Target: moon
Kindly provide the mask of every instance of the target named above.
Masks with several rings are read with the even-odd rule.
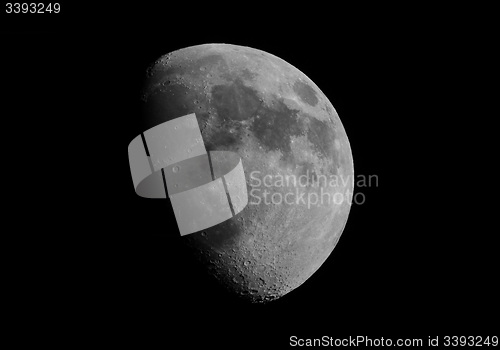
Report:
[[[292,65],[269,53],[252,48],[225,44],[205,44],[186,48],[161,56],[147,71],[142,94],[143,113],[141,123],[151,127],[188,114],[195,113],[207,151],[234,151],[241,157],[245,175],[249,202],[246,208],[229,220],[205,230],[182,237],[183,241],[193,248],[210,273],[231,291],[251,302],[268,302],[281,297],[298,287],[317,271],[334,249],[345,227],[350,209],[349,196],[353,193],[354,175],[352,153],[346,133],[338,115],[331,103],[314,82]]]

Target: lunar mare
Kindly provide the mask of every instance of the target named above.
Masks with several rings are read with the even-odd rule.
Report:
[[[353,191],[353,162],[349,141],[340,119],[331,103],[318,87],[301,71],[276,56],[252,48],[223,44],[209,44],[185,48],[162,56],[148,69],[142,96],[143,114],[141,122],[149,128],[184,115],[195,113],[204,144],[208,152],[232,151],[241,158],[249,198],[246,207],[228,220],[202,231],[185,236],[183,240],[193,248],[211,273],[233,292],[253,302],[263,302],[277,299],[301,285],[319,268],[332,252],[345,226],[350,208],[350,201],[326,201],[327,195],[345,198]],[[263,181],[277,176],[286,176],[305,179],[303,187],[289,183],[285,185]],[[317,179],[342,178],[335,186],[325,184]],[[313,206],[296,198],[319,198]],[[288,202],[272,202],[270,198],[287,198]],[[265,191],[270,193],[264,198]]]

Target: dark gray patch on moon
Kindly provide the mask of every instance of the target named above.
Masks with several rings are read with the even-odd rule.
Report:
[[[336,163],[338,160],[338,156],[334,150],[332,146],[334,142],[335,138],[335,133],[332,128],[330,123],[324,122],[310,116],[309,121],[308,136],[308,140],[313,144],[317,152],[321,154],[324,158],[334,158]]]
[[[226,120],[246,120],[253,116],[260,104],[260,102],[256,91],[244,85],[240,79],[237,79],[229,85],[217,85],[212,88],[212,92],[213,102],[219,117]]]
[[[314,106],[318,103],[318,99],[314,90],[310,85],[299,80],[298,80],[294,83],[293,88],[294,92],[299,96],[302,101],[312,106]]]

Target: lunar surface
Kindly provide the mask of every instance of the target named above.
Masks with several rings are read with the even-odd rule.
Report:
[[[333,251],[345,226],[350,208],[349,194],[353,191],[353,161],[350,147],[344,128],[333,106],[316,85],[298,69],[274,55],[252,48],[223,44],[208,44],[181,49],[161,57],[148,69],[143,92],[143,122],[147,128],[195,112],[207,151],[235,151],[242,159],[248,194],[248,205],[231,219],[202,231],[181,238],[197,252],[210,273],[236,294],[253,302],[264,302],[274,300],[297,288],[319,268]]]

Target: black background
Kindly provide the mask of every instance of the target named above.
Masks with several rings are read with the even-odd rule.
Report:
[[[196,16],[170,8],[146,7],[84,9],[62,3],[68,11],[58,17],[9,17],[3,24],[5,105],[7,145],[18,145],[22,155],[6,153],[18,171],[6,172],[12,182],[22,180],[23,194],[10,205],[17,224],[12,227],[11,263],[12,289],[29,318],[42,322],[54,318],[77,332],[143,340],[159,337],[165,345],[177,340],[188,344],[242,347],[248,345],[287,347],[290,335],[309,337],[357,335],[390,336],[409,334],[479,334],[499,329],[489,319],[498,313],[494,254],[490,239],[477,226],[469,225],[470,213],[457,186],[455,158],[449,151],[456,130],[442,128],[450,122],[446,108],[452,77],[455,38],[452,31],[419,19],[407,17],[374,20],[369,11],[361,18],[358,12],[323,16],[279,11],[224,13],[208,16],[199,8]],[[365,204],[353,206],[345,230],[335,250],[319,270],[300,287],[280,299],[265,305],[251,305],[236,299],[210,278],[182,244],[173,220],[160,202],[136,197],[131,181],[126,146],[141,130],[139,90],[147,67],[162,55],[180,48],[205,43],[227,43],[253,47],[273,54],[296,66],[317,84],[334,105],[347,132],[352,149],[356,175],[378,175],[378,187],[356,189],[365,195]]]

